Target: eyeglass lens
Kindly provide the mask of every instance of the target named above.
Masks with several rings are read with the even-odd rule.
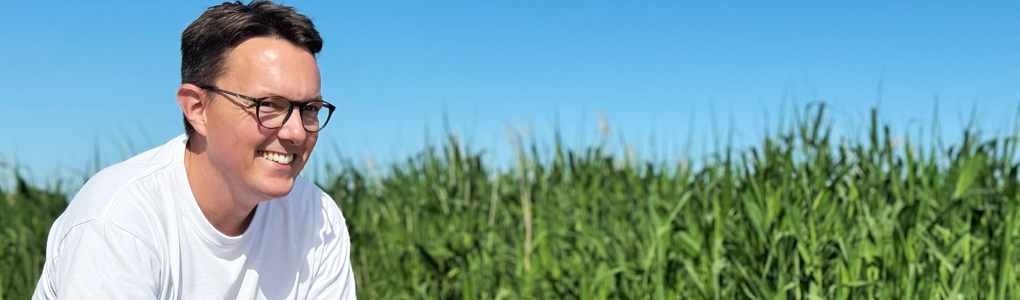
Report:
[[[259,105],[258,110],[258,117],[261,124],[268,128],[279,128],[288,118],[288,112],[292,110],[291,103],[286,99],[278,97],[265,98]],[[300,111],[300,117],[305,129],[309,131],[319,131],[328,120],[330,116],[330,112],[328,108],[324,107],[324,102],[320,101],[312,101],[303,106]]]

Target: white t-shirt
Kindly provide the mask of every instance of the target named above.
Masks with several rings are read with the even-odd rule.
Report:
[[[350,245],[345,219],[332,199],[314,184],[303,178],[297,178],[291,192],[285,197],[259,203],[249,227],[241,236],[226,236],[213,227],[204,216],[192,194],[183,163],[187,138],[183,135],[161,146],[103,170],[88,181],[53,225],[48,236],[45,267],[32,299],[355,299],[355,283],[349,259]]]

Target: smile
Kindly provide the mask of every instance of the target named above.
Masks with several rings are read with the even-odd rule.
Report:
[[[257,151],[257,155],[268,160],[281,164],[285,165],[289,165],[293,161],[297,154],[290,155],[271,152],[263,151]]]

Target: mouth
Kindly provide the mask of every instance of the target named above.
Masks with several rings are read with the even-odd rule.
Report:
[[[263,158],[283,165],[287,165],[291,164],[294,159],[296,158],[296,154],[286,154],[259,150],[255,153],[259,156]]]

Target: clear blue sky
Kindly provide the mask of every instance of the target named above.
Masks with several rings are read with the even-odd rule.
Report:
[[[591,145],[600,139],[597,110],[608,116],[613,142],[625,138],[641,155],[680,156],[689,137],[695,151],[711,148],[712,120],[723,133],[732,127],[738,144],[749,145],[762,138],[764,127],[774,128],[784,102],[786,109],[818,100],[829,103],[838,133],[852,137],[863,136],[869,108],[879,105],[882,119],[892,124],[896,134],[930,132],[933,110],[937,97],[944,138],[956,138],[973,111],[987,134],[1006,133],[1014,125],[1020,93],[1020,2],[966,3],[955,1],[841,1],[822,1],[480,1],[285,1],[313,19],[326,42],[319,58],[324,98],[340,107],[313,153],[313,165],[334,158],[333,145],[345,156],[361,163],[368,156],[383,164],[421,150],[428,132],[434,141],[443,135],[443,113],[447,114],[451,130],[478,149],[489,149],[495,163],[511,156],[504,129],[530,127],[540,141],[549,141],[557,122],[569,146]],[[0,10],[0,103],[7,112],[0,120],[0,157],[9,163],[16,162],[38,182],[80,173],[98,149],[104,166],[163,143],[184,132],[174,93],[179,84],[179,41],[182,30],[215,1],[1,1]]]

